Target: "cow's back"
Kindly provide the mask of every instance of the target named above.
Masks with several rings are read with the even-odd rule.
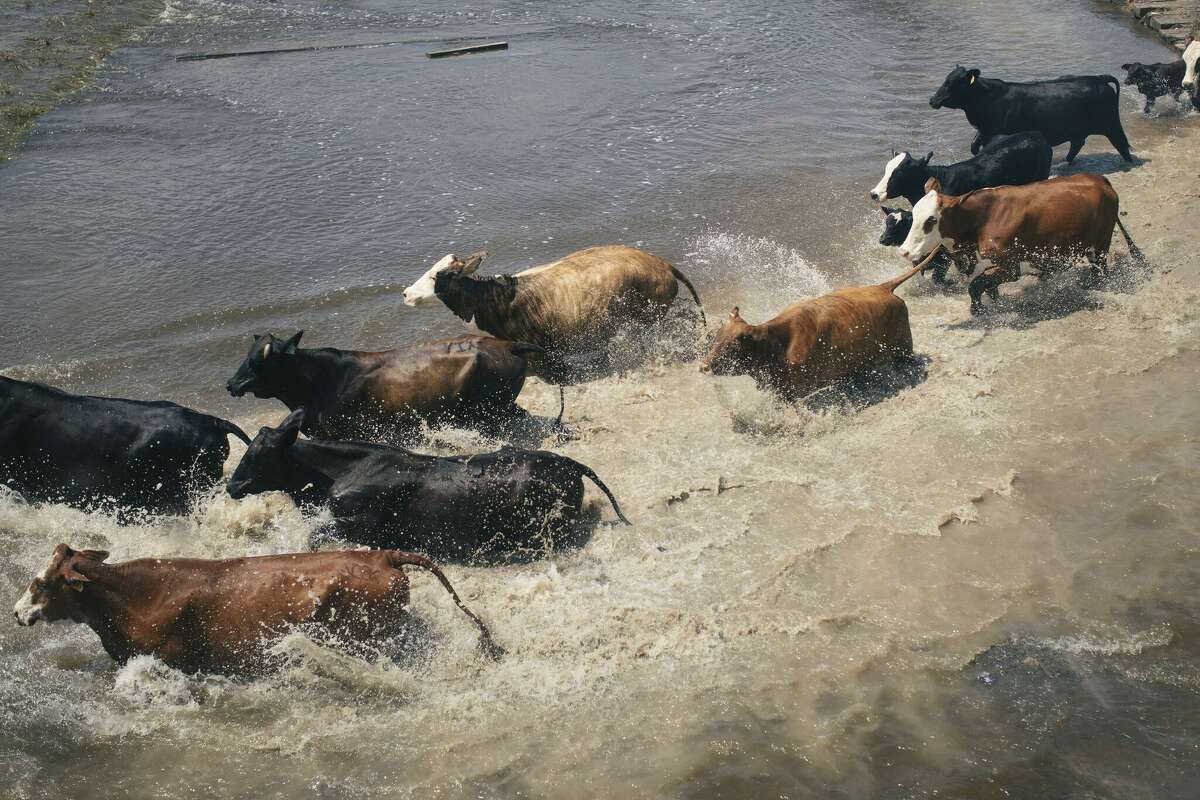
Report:
[[[977,237],[981,258],[1017,245],[1030,250],[1053,249],[1068,251],[1096,248],[1107,251],[1118,214],[1118,196],[1105,176],[1081,173],[1020,186],[1010,186],[984,190],[964,199],[964,204],[981,204],[986,210]]]
[[[802,396],[876,363],[912,353],[912,340],[907,308],[903,300],[887,289],[874,285],[844,288],[794,306],[767,324],[769,329],[780,326],[787,331],[786,369],[792,394]]]
[[[516,294],[512,306],[516,318],[512,330],[505,331],[506,338],[529,340],[545,346],[552,346],[593,333],[603,333],[613,324],[644,313],[651,308],[663,309],[675,299],[678,287],[670,264],[657,256],[626,246],[599,246],[575,252],[554,263],[518,273]]]

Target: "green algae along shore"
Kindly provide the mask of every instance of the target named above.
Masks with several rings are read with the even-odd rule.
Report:
[[[155,19],[165,6],[162,0],[0,0],[0,163],[9,157],[38,116],[54,107],[58,101],[87,83],[106,56],[126,41],[133,31]]]

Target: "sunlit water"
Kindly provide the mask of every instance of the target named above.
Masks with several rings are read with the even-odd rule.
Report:
[[[1134,797],[1190,797],[1200,783],[1197,500],[1195,255],[1142,239],[1175,272],[1087,293],[1068,277],[1020,284],[989,323],[969,320],[965,294],[907,286],[919,365],[865,379],[858,402],[781,408],[743,379],[714,379],[672,359],[568,391],[567,419],[579,436],[559,449],[593,467],[616,492],[635,527],[599,527],[585,547],[524,566],[449,570],[511,653],[498,665],[475,660],[472,631],[433,581],[416,575],[412,603],[431,634],[424,654],[361,660],[293,636],[277,645],[278,675],[250,682],[181,675],[148,658],[116,668],[87,628],[0,625],[0,795],[20,797]],[[484,268],[511,271],[595,243],[628,242],[667,257],[695,279],[713,319],[735,304],[756,321],[803,297],[900,271],[898,256],[874,244],[881,216],[866,197],[894,146],[934,152],[938,163],[964,158],[971,132],[959,112],[930,110],[926,99],[956,61],[1013,79],[1116,70],[1124,60],[1165,60],[1170,52],[1106,5],[1086,2],[514,3],[437,12],[404,3],[305,4],[182,1],[107,67],[97,87],[43,119],[21,153],[0,172],[0,365],[9,374],[83,391],[175,400],[228,416],[249,429],[282,417],[275,403],[227,397],[222,388],[256,332],[305,330],[311,346],[386,347],[462,330],[446,310],[402,306],[399,290],[445,252],[491,251]],[[0,498],[0,597],[15,599],[58,541],[113,550],[114,560],[156,554],[227,556],[301,549],[316,524],[275,495],[234,503],[216,490],[192,518],[119,527],[106,516]],[[401,39],[408,45],[176,64],[181,51]],[[1142,117],[1128,92],[1122,102],[1134,149],[1161,143],[1196,116]],[[459,35],[509,40],[504,53],[430,62],[423,53]],[[536,413],[553,414],[558,394],[533,381],[521,400]],[[1082,167],[1117,169],[1108,144],[1094,139]],[[445,449],[492,447],[466,433],[444,434]],[[1125,203],[1130,223],[1153,214]]]

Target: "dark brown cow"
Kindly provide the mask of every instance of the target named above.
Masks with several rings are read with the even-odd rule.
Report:
[[[493,657],[502,654],[483,622],[463,604],[440,569],[423,556],[396,550],[304,553],[219,560],[185,559],[144,559],[106,565],[107,552],[90,550],[76,551],[61,543],[13,609],[18,623],[29,627],[39,620],[68,620],[89,625],[98,635],[106,652],[120,664],[137,655],[152,655],[180,671],[237,674],[261,672],[269,666],[265,649],[295,625],[313,626],[344,641],[378,643],[402,631],[407,621],[408,579],[401,567],[411,565],[430,569],[481,632],[481,647]]]
[[[752,375],[761,388],[770,388],[788,400],[800,398],[871,365],[913,354],[913,346],[906,304],[893,291],[927,265],[923,263],[904,274],[879,285],[845,288],[792,306],[767,322],[753,326],[743,320],[735,306],[729,320],[721,327],[701,369],[717,375]]]
[[[393,434],[405,439],[424,422],[431,425],[461,424],[493,433],[527,413],[514,403],[525,382],[528,354],[542,352],[536,345],[501,340],[486,336],[468,335],[400,349],[372,352],[339,350],[332,348],[298,349],[303,330],[283,341],[270,334],[256,336],[247,357],[226,387],[234,397],[249,392],[260,398],[279,398],[290,410],[305,409],[302,431],[310,437],[324,439],[375,439]]]
[[[1140,259],[1140,253],[1118,219],[1119,196],[1105,177],[1091,174],[1080,174],[1022,185],[982,189],[958,196],[942,195],[936,178],[926,184],[927,194],[914,206],[912,226],[900,252],[912,261],[926,259],[943,247],[953,256],[964,274],[972,274],[976,260],[988,260],[989,266],[969,284],[972,314],[982,310],[982,294],[986,292],[996,301],[1000,284],[1018,279],[1022,261],[1042,271],[1062,268],[1081,258],[1091,263],[1094,275],[1104,273],[1115,225],[1119,225],[1133,255]]]

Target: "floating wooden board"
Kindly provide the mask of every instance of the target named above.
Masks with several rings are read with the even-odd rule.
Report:
[[[508,42],[503,41],[501,42],[495,42],[437,51],[427,52],[428,58],[443,58],[484,52],[504,50],[508,50]]]

